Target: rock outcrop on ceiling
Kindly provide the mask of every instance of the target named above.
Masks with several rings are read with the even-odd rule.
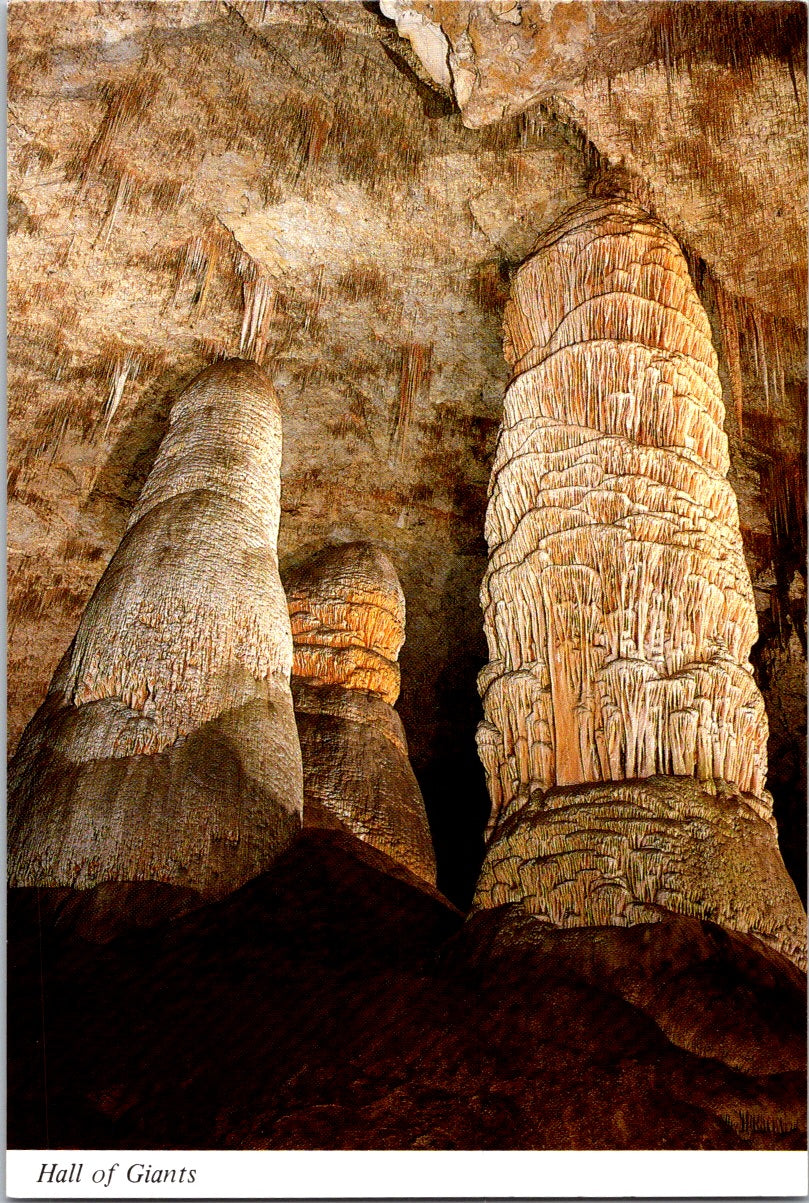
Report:
[[[806,324],[806,156],[805,8],[799,3],[621,3],[614,0],[594,4],[530,0],[491,0],[481,3],[429,0],[383,0],[382,10],[395,21],[436,82],[454,97],[468,126],[487,126],[543,100],[570,119],[605,157],[634,171],[646,181],[651,202],[672,231],[706,260],[726,289],[754,300],[765,312],[801,325]],[[792,186],[773,197],[773,180],[789,179]],[[443,45],[443,72],[435,69]]]

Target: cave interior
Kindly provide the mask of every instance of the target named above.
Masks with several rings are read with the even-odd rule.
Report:
[[[737,786],[777,827],[751,874],[757,906],[775,917],[806,904],[806,6],[758,1],[42,0],[11,2],[8,12],[8,751],[24,827],[38,797],[63,840],[85,789],[143,854],[144,866],[176,824],[204,825],[205,784],[181,794],[176,781],[208,778],[237,830],[251,806],[279,813],[237,853],[247,866],[230,883],[227,832],[200,894],[159,869],[92,875],[102,850],[56,875],[29,848],[45,847],[48,826],[31,828],[9,899],[9,1144],[17,1148],[805,1149],[805,959],[739,918],[747,871],[730,867],[730,900],[585,920],[538,907],[513,892],[496,865],[524,855],[566,788],[647,778],[691,834],[730,824],[731,793],[693,794],[691,769],[568,770],[556,696],[556,776],[498,811],[480,734],[495,638],[483,624],[501,545],[490,535],[509,494],[508,407],[516,427],[541,411],[541,327],[529,289],[549,298],[563,269],[521,286],[569,234],[572,213],[669,241],[680,296],[716,366],[718,450],[705,471],[732,499],[718,564],[739,563],[751,639],[738,655],[756,706],[767,787]],[[272,623],[255,603],[266,676],[286,674],[282,690],[228,678],[245,711],[222,719],[200,691],[175,741],[92,753],[93,733],[76,734],[88,663],[112,654],[114,622],[131,606],[175,604],[180,529],[206,530],[203,504],[182,511],[172,473],[188,448],[237,501],[190,568],[202,614],[233,614],[228,646],[250,642],[251,582],[217,576],[218,554],[247,574],[260,561]],[[165,564],[135,543],[162,506],[177,506]],[[674,438],[641,405],[635,442],[668,455]],[[98,670],[87,698],[148,712]],[[580,347],[629,337],[599,310]],[[182,701],[197,666],[193,638],[171,687]],[[117,627],[134,679],[151,654]],[[698,871],[725,889],[708,852]],[[361,819],[339,810],[355,790]]]

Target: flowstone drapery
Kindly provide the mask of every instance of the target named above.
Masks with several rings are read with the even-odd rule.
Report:
[[[410,765],[404,728],[393,706],[399,694],[399,653],[405,636],[405,600],[394,566],[384,552],[366,542],[330,546],[296,571],[286,585],[294,640],[293,691],[304,768],[304,826],[343,828],[376,848],[432,884],[435,880],[435,859],[421,792]]]
[[[206,897],[220,897],[264,870],[301,828],[302,772],[290,688],[292,638],[276,553],[280,512],[281,416],[269,378],[254,364],[234,359],[208,368],[174,401],[168,427],[125,534],[84,613],[76,635],[52,680],[47,699],[27,728],[10,768],[9,868],[12,885],[90,888],[106,883],[147,882],[186,887]]]
[[[491,659],[479,679],[485,717],[477,737],[492,800],[491,841],[477,895],[478,906],[519,899],[552,922],[564,925],[647,921],[661,908],[700,914],[758,934],[797,957],[803,940],[801,905],[780,860],[765,782],[767,721],[748,658],[758,632],[728,467],[723,404],[709,322],[692,286],[684,257],[672,234],[629,199],[596,198],[571,210],[542,238],[514,278],[505,318],[505,354],[513,369],[492,475],[486,529],[490,558],[481,596]],[[754,846],[756,863],[769,860],[785,909],[775,918],[768,914],[767,892],[747,887]],[[591,839],[595,812],[606,828]],[[638,782],[610,790],[593,784]]]

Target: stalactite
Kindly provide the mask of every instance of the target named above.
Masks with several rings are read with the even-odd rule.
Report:
[[[805,358],[805,340],[802,332],[787,321],[765,312],[748,299],[729,292],[713,275],[711,282],[716,299],[722,337],[729,368],[732,395],[740,436],[744,433],[743,413],[744,393],[742,364],[744,359],[748,360],[764,394],[765,412],[769,413],[786,404],[785,377],[785,361],[791,357],[801,361]]]
[[[109,215],[104,225],[101,246],[102,250],[106,249],[121,211],[135,191],[137,186],[133,174],[123,169],[120,173],[113,203],[110,208]]]
[[[127,382],[138,374],[140,362],[137,356],[128,351],[122,359],[115,362],[112,373],[109,393],[104,407],[102,416],[104,420],[104,437],[106,437],[111,424],[120,405]]]
[[[551,922],[627,922],[629,898],[667,906],[655,874],[624,887],[598,885],[585,843],[568,862],[570,891],[551,906],[543,860],[546,829],[541,792],[591,783],[696,777],[698,796],[731,795],[737,800],[719,808],[739,833],[754,830],[783,894],[801,908],[778,855],[765,783],[767,721],[748,658],[758,632],[751,583],[743,555],[735,495],[726,479],[728,455],[723,406],[709,324],[692,286],[684,257],[672,236],[630,199],[593,199],[571,211],[545,235],[514,278],[505,316],[505,353],[514,370],[492,472],[485,531],[491,555],[481,594],[490,659],[479,680],[485,716],[477,738],[492,797],[492,841],[477,897],[479,906],[526,895]],[[744,892],[743,857],[722,868],[722,842],[714,831],[706,861],[716,876],[723,921],[746,930],[765,923],[755,889]],[[686,864],[679,886],[691,910],[704,915],[711,893]],[[586,834],[589,818],[586,788],[566,801]],[[795,913],[772,920],[792,927],[782,946],[796,956]],[[681,817],[687,825],[694,807],[688,800]],[[639,858],[649,868],[655,856]],[[513,817],[524,806],[523,823]]]
[[[337,286],[341,294],[348,300],[355,303],[367,298],[377,301],[386,299],[389,289],[389,285],[387,279],[373,263],[364,263],[354,261],[350,266],[340,277],[337,282]]]
[[[398,404],[391,435],[391,449],[396,460],[401,462],[404,457],[415,402],[421,390],[429,381],[432,352],[432,344],[407,343],[402,347]]]
[[[738,324],[735,298],[719,286],[715,289],[724,346],[729,368],[732,394],[739,436],[743,437],[743,386]]]
[[[149,72],[141,72],[119,85],[105,84],[102,88],[106,105],[104,114],[96,132],[85,153],[74,166],[74,173],[77,179],[77,196],[81,198],[94,177],[102,176],[106,173],[111,160],[114,156],[114,143],[121,134],[137,125],[149,109],[156,91],[156,75]]]
[[[205,370],[174,402],[167,431],[121,543],[86,608],[75,637],[52,680],[47,699],[27,728],[10,768],[9,866],[12,885],[92,888],[106,883],[149,882],[179,886],[207,897],[220,897],[265,869],[299,829],[302,794],[300,757],[289,684],[293,646],[286,603],[278,574],[276,544],[280,512],[281,423],[277,400],[268,379],[255,365],[234,359]]]
[[[292,685],[304,768],[304,825],[341,828],[366,841],[428,882],[435,883],[435,860],[421,792],[410,765],[403,726],[393,706],[400,690],[398,657],[405,633],[405,601],[394,567],[386,555],[369,543],[351,543],[328,548],[298,569],[286,583],[294,644]]]
[[[305,161],[307,166],[317,167],[320,162],[334,119],[326,104],[316,97],[313,100],[307,116],[305,140]]]

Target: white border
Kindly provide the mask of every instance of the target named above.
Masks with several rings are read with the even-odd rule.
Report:
[[[809,1191],[809,1156],[802,1152],[649,1151],[645,1152],[435,1152],[431,1151],[305,1152],[8,1150],[6,1164],[6,1193],[11,1199],[184,1198],[229,1199],[492,1199],[589,1198],[696,1198],[805,1197]],[[131,1181],[135,1166],[149,1166],[153,1170],[185,1170],[185,1183]],[[73,1182],[39,1182],[54,1164],[67,1172],[74,1166]],[[186,1184],[190,1168],[195,1171],[193,1185]]]

